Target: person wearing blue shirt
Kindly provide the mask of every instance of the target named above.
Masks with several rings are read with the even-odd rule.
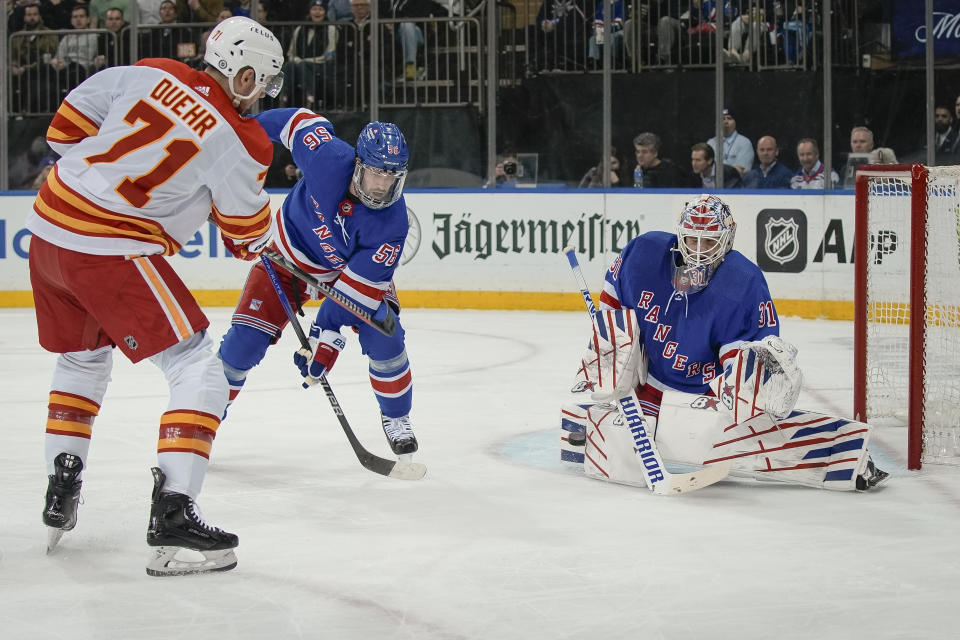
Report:
[[[762,136],[758,142],[756,151],[759,162],[759,166],[745,173],[743,177],[743,187],[749,189],[789,189],[792,176],[795,172],[778,161],[779,150],[776,140],[771,136]]]
[[[751,141],[737,131],[737,125],[734,113],[730,108],[723,108],[723,125],[722,152],[723,164],[735,167],[741,176],[754,166],[754,153]],[[716,154],[720,154],[720,147],[715,136],[706,141]]]

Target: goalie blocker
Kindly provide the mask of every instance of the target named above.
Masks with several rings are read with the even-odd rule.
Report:
[[[654,489],[667,470],[663,464],[729,466],[731,475],[836,490],[865,490],[882,482],[888,475],[874,467],[868,452],[870,430],[867,424],[819,413],[794,409],[803,378],[796,360],[796,348],[775,335],[761,341],[742,344],[724,364],[723,375],[715,379],[708,394],[690,394],[668,389],[658,391],[655,380],[646,381],[643,350],[632,331],[636,326],[632,311],[600,312],[595,318],[592,340],[582,360],[570,401],[561,407],[561,461],[582,468],[586,475],[602,480]],[[625,379],[638,382],[636,395],[622,387]],[[653,442],[652,449],[638,433],[648,436]],[[698,472],[707,476],[710,466]]]

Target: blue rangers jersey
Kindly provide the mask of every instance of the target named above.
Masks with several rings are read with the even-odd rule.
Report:
[[[372,312],[378,308],[385,294],[391,289],[394,272],[399,263],[408,228],[405,199],[401,196],[397,202],[383,209],[369,209],[348,192],[355,164],[355,146],[335,137],[333,125],[325,118],[305,109],[286,108],[269,110],[255,116],[272,141],[279,142],[289,149],[303,176],[294,186],[277,215],[277,248],[285,256],[324,282],[335,281],[333,287]],[[335,305],[322,305],[317,322],[324,329],[336,329],[355,322],[352,316]]]
[[[736,354],[741,343],[779,334],[779,321],[761,269],[737,251],[730,251],[704,289],[688,296],[676,293],[672,284],[673,262],[678,257],[676,235],[664,232],[647,232],[630,241],[607,272],[600,300],[602,308],[632,308],[636,313],[644,347],[649,359],[647,383],[659,389],[669,388],[689,393],[707,393],[709,381],[721,374],[723,361]]]

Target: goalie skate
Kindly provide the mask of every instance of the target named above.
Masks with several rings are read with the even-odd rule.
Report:
[[[381,414],[383,429],[393,452],[399,456],[407,456],[418,450],[418,443],[414,434],[410,420],[408,415],[397,418],[391,418]],[[409,457],[403,457],[400,462],[409,462]]]
[[[153,467],[154,485],[152,500],[150,522],[147,534],[147,544],[155,548],[155,554],[146,567],[146,572],[152,576],[184,575],[229,570],[237,566],[237,559],[233,550],[239,543],[236,535],[208,525],[204,522],[195,501],[185,494],[163,491],[165,476],[161,469]]]
[[[48,527],[47,554],[51,553],[56,547],[63,534],[76,526],[78,507],[82,482],[79,477],[84,465],[78,456],[64,452],[57,455],[54,461],[54,474],[49,476],[42,522]]]

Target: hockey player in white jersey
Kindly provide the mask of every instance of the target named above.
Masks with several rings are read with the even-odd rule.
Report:
[[[710,474],[689,474],[690,487],[683,486],[659,464],[659,459],[689,464],[723,465],[737,475],[837,490],[870,490],[889,475],[875,467],[868,452],[869,426],[860,422],[794,409],[803,383],[796,348],[779,336],[779,319],[761,269],[733,248],[736,225],[727,205],[716,196],[704,195],[684,207],[675,233],[648,232],[629,242],[607,272],[589,346],[581,361],[572,401],[561,409],[561,459],[582,464],[588,476],[621,483],[646,486],[658,493],[679,492],[696,486]],[[713,482],[725,476],[722,472],[709,478]]]
[[[146,569],[151,576],[229,570],[236,565],[237,536],[204,523],[196,504],[216,432],[229,395],[219,360],[213,355],[207,318],[165,257],[176,253],[210,217],[220,229],[224,243],[236,257],[254,259],[271,237],[271,211],[263,185],[273,148],[261,125],[242,115],[265,93],[275,97],[282,84],[283,49],[272,33],[251,19],[237,17],[220,22],[207,39],[204,72],[169,59],[145,59],[132,66],[110,68],[96,74],[68,93],[46,133],[49,144],[62,156],[39,192],[26,227],[33,233],[29,261],[41,347],[59,354],[49,396],[45,451],[49,479],[43,518],[50,531],[49,551],[77,522],[77,506],[94,423],[110,379],[113,348],[118,347],[133,363],[147,358],[162,370],[170,387],[169,405],[161,417],[147,543],[156,550]],[[204,561],[182,560],[181,548],[202,552]]]

